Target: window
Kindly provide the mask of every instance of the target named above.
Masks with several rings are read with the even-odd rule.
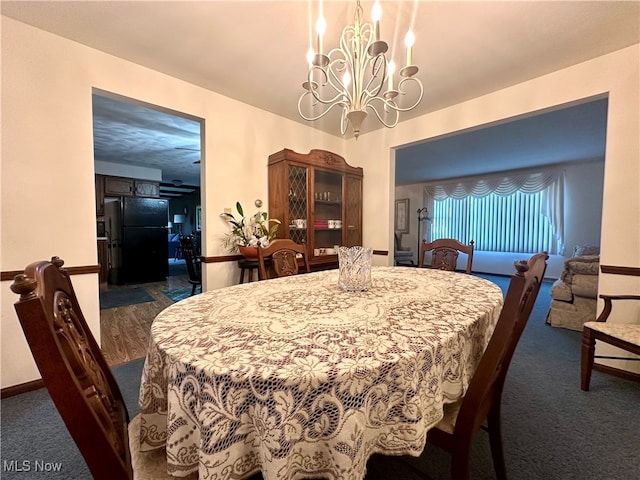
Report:
[[[464,243],[474,240],[476,251],[486,251],[528,253],[544,251],[554,254],[562,252],[563,236],[563,189],[564,177],[561,172],[553,173],[506,176],[495,179],[479,179],[452,184],[427,187],[427,193],[433,197],[433,211],[430,235],[430,241],[440,238],[455,238]]]

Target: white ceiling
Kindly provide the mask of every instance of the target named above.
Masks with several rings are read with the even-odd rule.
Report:
[[[296,1],[136,1],[71,1],[19,2],[2,0],[2,14],[103,51],[201,86],[257,107],[339,136],[337,119],[328,117],[312,123],[304,122],[297,113],[297,101],[306,72],[305,55],[309,45],[310,25],[315,22],[318,2]],[[387,40],[399,64],[404,54],[403,39],[410,22],[416,35],[414,59],[425,87],[425,95],[419,107],[402,116],[401,120],[443,108],[625,47],[639,42],[640,2],[591,1],[470,1],[383,1],[382,38]],[[341,27],[352,22],[355,1],[324,1],[324,15],[328,23],[325,46],[336,47]],[[112,158],[118,145],[133,147],[109,133],[110,121],[103,124],[105,146],[110,144]],[[178,144],[170,144],[160,153],[158,147],[139,152],[138,158],[169,157]],[[370,115],[363,125],[363,133],[381,127]],[[363,0],[365,18],[369,16],[372,2]],[[127,114],[123,112],[117,122],[121,127],[127,123]],[[185,167],[192,157],[172,161]],[[193,144],[193,131],[184,141]],[[181,173],[167,173],[166,181]],[[145,142],[132,141],[143,150]]]
[[[483,175],[504,171],[525,169],[539,166],[596,160],[603,161],[605,156],[608,99],[602,98],[583,103],[529,115],[494,125],[480,127],[450,135],[432,139],[399,149],[396,154],[396,185],[403,185],[468,176]]]
[[[94,148],[94,160],[119,164],[142,166],[162,170],[162,182],[171,183],[179,182],[185,185],[200,186],[200,169],[201,151],[200,124],[198,120],[180,116],[175,112],[164,111],[128,99],[96,91],[92,97]]]

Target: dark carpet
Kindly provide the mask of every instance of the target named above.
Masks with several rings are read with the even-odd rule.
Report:
[[[192,286],[164,291],[161,292],[174,302],[174,303],[187,298],[191,295],[192,290]],[[199,289],[196,289],[196,295],[199,291]]]
[[[45,388],[36,391],[0,400],[1,424],[0,478],[27,480],[35,479],[50,480],[87,480],[91,478],[88,468],[73,441]],[[131,418],[139,413],[138,399],[141,375],[144,359],[138,359],[112,368],[119,385]],[[36,470],[45,468],[49,465],[50,471]]]
[[[168,276],[173,276],[186,275],[188,274],[185,260],[169,260],[168,269]]]
[[[133,288],[123,288],[105,291],[100,293],[100,309],[106,309],[131,305],[154,301],[154,299],[143,287],[137,287]]]
[[[579,382],[581,333],[573,331],[550,327],[544,323],[550,300],[549,293],[550,284],[544,284],[531,317],[516,351],[507,377],[502,405],[504,445],[509,480],[625,480],[638,477],[640,470],[640,423],[637,418],[640,401],[640,384],[594,372],[589,393],[580,391]],[[65,480],[90,478],[86,466],[45,390],[40,390],[2,400],[0,404],[2,416],[1,453],[3,479],[30,479]],[[428,444],[420,458],[374,456],[370,461],[366,480],[449,479],[449,459],[448,454]],[[138,360],[113,368],[132,417],[138,412],[137,399],[143,360]],[[478,432],[472,445],[471,478],[481,480],[495,478],[486,433]],[[36,461],[60,463],[61,471],[36,474],[33,470]],[[509,278],[481,275],[499,284],[505,290]],[[17,472],[11,467],[30,461],[31,472]],[[411,462],[423,475],[419,475],[407,467],[405,462]],[[258,480],[262,476],[256,475],[250,480]]]

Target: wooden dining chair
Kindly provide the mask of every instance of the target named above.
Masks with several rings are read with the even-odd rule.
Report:
[[[592,369],[631,380],[640,381],[640,374],[605,365],[595,362],[595,358],[603,358],[595,355],[595,346],[596,340],[627,351],[636,355],[640,355],[640,323],[606,323],[612,311],[613,304],[629,300],[636,301],[640,300],[640,295],[603,295],[599,296],[604,300],[604,307],[596,321],[583,323],[583,337],[581,351],[581,390],[589,391]],[[621,359],[621,357],[604,357],[608,358]]]
[[[426,252],[431,252],[431,261],[430,268],[451,271],[455,271],[458,257],[460,252],[467,254],[466,274],[471,274],[474,248],[474,242],[472,239],[467,246],[454,238],[442,238],[429,242],[423,241],[420,251],[419,263],[419,267],[424,267],[424,260]]]
[[[300,270],[300,265],[299,260],[301,260],[303,269],[307,273],[311,272],[306,252],[306,244],[298,244],[289,239],[273,239],[266,248],[258,247],[258,267],[259,279],[261,280],[298,274]],[[271,263],[268,266],[266,259],[270,259]]]
[[[548,256],[545,251],[532,256],[528,261],[524,260],[515,263],[516,273],[511,278],[502,309],[492,336],[466,391],[465,395],[460,401],[445,406],[443,420],[427,433],[427,441],[450,453],[451,457],[451,477],[455,480],[464,480],[469,478],[469,469],[471,442],[474,435],[481,427],[488,431],[495,472],[498,480],[506,480],[506,471],[502,443],[500,412],[502,392],[508,368],[517,345],[535,303],[546,269]]]
[[[179,239],[183,256],[185,260],[188,274],[188,280],[192,287],[191,296],[195,295],[196,288],[199,287],[202,292],[202,283],[201,262],[195,247],[194,238],[192,235],[185,236],[180,235]]]
[[[119,387],[92,334],[80,309],[72,284],[60,258],[54,256],[50,262],[44,261],[29,264],[22,274],[16,276],[11,286],[12,291],[20,296],[14,307],[45,386],[88,467],[93,478],[98,480],[163,479],[175,478],[168,475],[165,450],[161,449],[142,453],[139,448],[140,417],[136,416],[131,422]]]

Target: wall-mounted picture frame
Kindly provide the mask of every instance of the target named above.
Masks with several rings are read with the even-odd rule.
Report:
[[[409,233],[409,213],[410,201],[407,197],[407,199],[397,199],[395,202],[395,223],[394,227],[395,232],[404,233]]]
[[[195,214],[195,218],[196,226],[195,224],[196,231],[200,231],[201,229],[202,224],[201,217],[202,213],[202,209],[200,205],[196,206]]]

